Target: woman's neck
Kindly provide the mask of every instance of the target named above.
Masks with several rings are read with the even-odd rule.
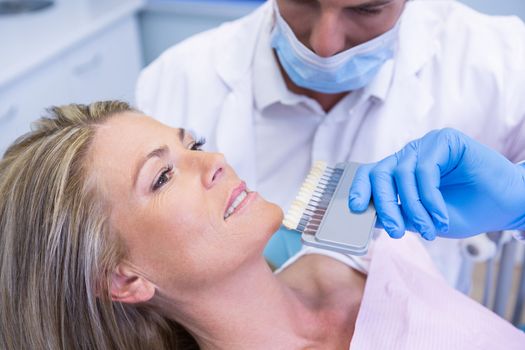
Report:
[[[184,300],[176,296],[172,298],[179,301],[171,305],[173,318],[187,328],[196,338],[202,349],[261,349],[278,348],[295,349],[325,347],[327,343],[348,344],[353,330],[353,324],[343,324],[348,321],[344,315],[357,314],[356,302],[345,302],[342,309],[339,304],[335,313],[329,306],[331,296],[302,284],[279,278],[273,274],[262,257],[257,260],[247,264],[219,284],[208,288],[185,293]],[[360,301],[359,290],[355,296],[346,294],[346,300]],[[342,339],[334,339],[336,334]]]

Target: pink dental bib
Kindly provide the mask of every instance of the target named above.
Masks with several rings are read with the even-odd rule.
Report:
[[[384,234],[376,240],[373,250],[364,294],[350,348],[351,350],[382,349],[422,349],[426,350],[437,349],[486,349],[525,350],[525,334],[489,310],[450,287],[438,273],[424,248],[414,235],[408,234],[401,240],[392,240]]]

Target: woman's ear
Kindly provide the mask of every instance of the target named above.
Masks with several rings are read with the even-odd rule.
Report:
[[[152,299],[155,293],[155,286],[149,281],[132,270],[127,264],[120,263],[112,274],[110,290],[111,298],[114,301],[132,304],[146,302]]]

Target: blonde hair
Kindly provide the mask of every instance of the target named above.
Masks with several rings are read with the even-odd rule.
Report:
[[[0,349],[151,349],[198,348],[194,340],[176,323],[164,317],[147,305],[127,305],[111,301],[109,291],[111,273],[125,256],[124,246],[108,226],[108,209],[97,193],[96,183],[89,176],[87,156],[96,128],[113,115],[134,110],[127,104],[116,100],[85,105],[72,105],[51,108],[49,117],[37,121],[33,131],[18,139],[6,152],[0,163]]]

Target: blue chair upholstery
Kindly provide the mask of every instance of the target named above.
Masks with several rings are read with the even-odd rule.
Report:
[[[291,257],[297,253],[301,248],[302,244],[301,239],[301,234],[298,232],[289,230],[282,226],[280,228],[272,237],[265,248],[264,253],[265,258],[276,267],[279,267]]]

